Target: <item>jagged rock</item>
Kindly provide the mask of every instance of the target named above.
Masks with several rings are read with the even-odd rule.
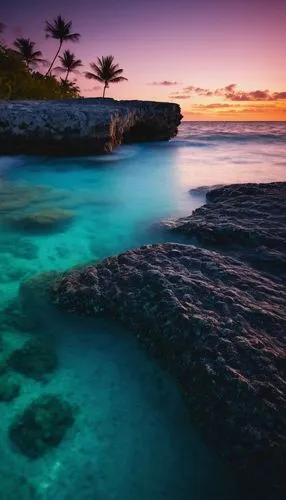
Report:
[[[181,233],[187,236],[194,236],[201,244],[225,250],[237,257],[242,258],[260,269],[281,275],[286,273],[286,183],[280,182],[265,184],[235,184],[212,190],[207,193],[207,204],[194,211],[192,215],[177,220],[164,223],[165,226],[173,231]]]
[[[49,232],[62,229],[73,220],[75,214],[68,210],[54,208],[50,209],[43,210],[36,212],[30,212],[6,216],[4,220],[10,227],[15,228],[22,231],[29,232]]]
[[[6,402],[10,401],[16,397],[17,397],[20,391],[20,385],[19,383],[12,375],[8,374],[3,374],[5,375],[0,375],[0,401],[4,401]]]
[[[7,362],[11,369],[32,378],[38,379],[42,379],[46,374],[54,371],[59,363],[55,352],[53,348],[41,339],[36,338],[27,341],[22,347],[13,351],[8,358]]]
[[[181,385],[191,413],[207,438],[234,468],[240,480],[252,493],[252,498],[273,498],[276,492],[283,492],[286,485],[285,480],[286,447],[284,437],[286,432],[285,359],[286,287],[242,262],[215,252],[187,245],[166,243],[142,247],[104,260],[100,264],[69,272],[54,285],[51,295],[52,302],[62,309],[84,315],[104,314],[119,320],[134,332],[174,375]]]
[[[178,126],[182,117],[178,104],[146,101],[116,101],[112,99],[105,100],[93,98],[58,101],[8,101],[0,103],[0,154],[29,154],[64,155],[68,156],[98,154],[109,152],[116,146],[124,142],[137,142],[155,140],[167,140],[176,135]]]
[[[18,414],[10,426],[9,431],[9,436],[12,441],[24,455],[35,459],[47,452],[49,448],[57,446],[61,442],[65,435],[67,430],[74,422],[74,409],[70,404],[59,396],[50,394],[46,394],[39,397],[35,400],[25,409],[23,413]]]

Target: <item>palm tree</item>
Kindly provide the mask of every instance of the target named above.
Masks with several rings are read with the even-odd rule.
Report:
[[[97,63],[91,62],[90,66],[93,72],[86,72],[85,76],[90,79],[93,79],[104,84],[103,93],[103,99],[105,96],[105,90],[109,87],[109,83],[118,83],[122,81],[127,81],[127,78],[121,76],[124,70],[120,68],[118,64],[114,64],[114,56],[110,55],[102,58],[97,58]]]
[[[55,70],[63,72],[67,73],[64,80],[65,82],[69,79],[68,78],[70,72],[74,72],[77,68],[83,66],[81,59],[75,59],[75,54],[74,54],[68,50],[64,51],[63,56],[59,56],[59,58],[61,62],[61,66],[55,68]]]
[[[45,30],[46,34],[46,38],[51,38],[59,40],[59,47],[53,60],[45,76],[49,75],[56,59],[61,49],[63,42],[67,41],[76,42],[78,41],[81,35],[78,33],[71,33],[72,21],[66,22],[59,14],[58,17],[51,23],[47,21],[46,22]]]
[[[38,63],[46,62],[42,58],[42,52],[38,50],[34,50],[35,43],[28,38],[17,38],[13,44],[17,48],[14,52],[18,54],[25,63],[28,69],[31,69],[31,67],[35,67]]]

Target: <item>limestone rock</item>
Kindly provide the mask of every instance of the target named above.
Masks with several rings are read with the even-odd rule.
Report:
[[[286,432],[285,355],[286,299],[285,285],[275,281],[242,262],[215,252],[188,245],[166,243],[142,247],[104,260],[100,264],[69,272],[55,284],[52,293],[52,302],[62,309],[84,315],[105,314],[123,322],[171,372],[181,385],[191,413],[207,438],[233,466],[241,482],[252,491],[252,498],[268,498],[277,491],[281,493],[285,487],[286,446],[284,437]]]
[[[286,182],[275,182],[267,184],[239,184],[231,185],[212,190],[207,193],[207,204],[194,211],[192,215],[173,221],[163,224],[173,231],[188,236],[194,237],[202,244],[225,251],[250,263],[263,270],[280,275],[286,273]]]
[[[138,142],[154,140],[167,140],[176,135],[178,126],[182,117],[178,104],[146,101],[116,101],[112,99],[94,99],[90,98],[58,101],[8,101],[0,103],[0,154],[29,154],[62,155],[66,156],[100,154],[112,151],[114,147],[124,142]]]

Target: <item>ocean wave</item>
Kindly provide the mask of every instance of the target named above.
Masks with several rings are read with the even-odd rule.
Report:
[[[178,139],[181,141],[186,141],[191,144],[196,143],[201,141],[209,143],[233,142],[236,143],[273,143],[286,144],[286,122],[269,123],[263,122],[255,122],[251,123],[247,122],[243,123],[239,122],[184,122],[180,125],[179,130]]]
[[[192,145],[194,142],[196,146],[199,138],[200,141],[217,142],[260,142],[267,143],[271,142],[276,143],[286,143],[286,135],[268,134],[250,134],[228,133],[224,133],[220,134],[218,133],[216,134],[202,134],[198,135],[194,134],[188,134],[187,136],[183,136],[184,141]]]

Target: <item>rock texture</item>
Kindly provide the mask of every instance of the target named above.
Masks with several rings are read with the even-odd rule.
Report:
[[[83,155],[100,154],[111,151],[116,146],[124,142],[137,142],[157,140],[167,140],[176,135],[178,126],[182,117],[178,104],[144,101],[116,101],[112,99],[76,99],[61,101],[1,101],[0,106],[0,154],[32,154],[57,155]]]
[[[164,225],[173,231],[181,233],[187,236],[195,236],[200,244],[219,249],[241,258],[263,270],[280,275],[286,275],[286,183],[280,182],[265,184],[237,184],[223,187],[212,190],[207,193],[207,204],[194,211],[192,215],[175,221],[169,221]]]
[[[9,429],[9,436],[11,440],[22,453],[31,458],[35,459],[46,453],[50,448],[58,446],[63,439],[68,429],[74,423],[74,408],[60,396],[49,394],[44,394],[36,399],[21,413],[17,414]]]
[[[166,243],[144,247],[104,260],[98,265],[70,272],[55,284],[52,291],[52,300],[58,307],[71,312],[87,315],[105,314],[118,319],[130,328],[168,368],[180,382],[191,412],[209,439],[233,466],[240,479],[252,492],[252,498],[276,498],[274,493],[281,493],[286,487],[285,471],[286,455],[285,337],[286,317],[286,291],[283,285],[275,282],[243,263],[215,252],[187,245]]]

